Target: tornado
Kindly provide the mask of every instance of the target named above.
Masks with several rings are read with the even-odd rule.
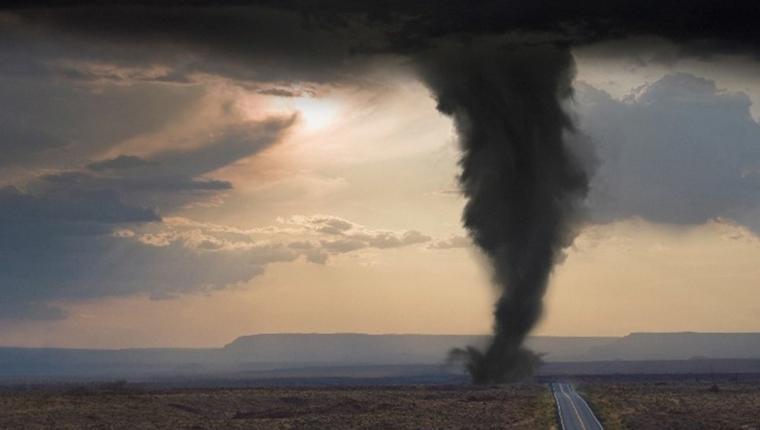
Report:
[[[492,281],[498,289],[499,297],[495,305],[493,334],[484,350],[472,346],[452,351],[452,356],[463,358],[474,384],[484,384],[516,381],[531,375],[540,358],[522,344],[542,313],[542,301],[553,266],[562,255],[564,248],[571,243],[579,220],[579,207],[588,189],[588,176],[566,140],[574,131],[573,121],[565,109],[573,93],[574,63],[569,48],[558,46],[490,46],[486,44],[464,44],[428,53],[418,60],[418,72],[435,97],[438,110],[454,120],[462,152],[460,186],[467,200],[462,219],[473,241],[485,256],[492,270]]]

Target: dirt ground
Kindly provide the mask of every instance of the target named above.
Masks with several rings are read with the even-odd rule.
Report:
[[[525,384],[476,389],[468,386],[293,388],[219,389],[160,391],[143,391],[128,387],[113,389],[76,388],[56,391],[38,390],[0,394],[0,429],[234,429],[238,428],[271,429],[475,429],[507,428],[532,430],[555,428],[555,411],[552,397],[545,386]]]
[[[580,388],[607,430],[630,429],[642,430],[653,429],[693,430],[708,429],[760,429],[760,384],[756,382],[750,383],[724,382],[674,382],[645,382],[583,384]]]

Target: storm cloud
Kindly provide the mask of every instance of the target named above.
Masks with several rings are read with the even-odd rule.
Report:
[[[760,127],[750,114],[750,98],[744,93],[720,90],[713,81],[688,74],[680,73],[665,76],[621,100],[615,99],[606,93],[583,84],[579,86],[578,109],[583,130],[591,136],[599,163],[588,199],[588,204],[596,221],[605,222],[627,217],[638,216],[653,222],[682,225],[704,223],[717,218],[730,219],[760,233],[756,215],[760,206]]]

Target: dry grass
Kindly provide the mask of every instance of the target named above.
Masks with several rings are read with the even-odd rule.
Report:
[[[593,408],[608,430],[629,429],[645,430],[650,429],[682,429],[686,430],[713,429],[760,429],[760,383],[718,383],[714,388],[712,383],[682,382],[640,383],[601,383],[584,385],[582,389]]]
[[[95,392],[81,391],[64,393],[36,392],[0,395],[0,428],[47,428],[70,429],[104,428],[115,429],[222,429],[248,428],[265,429],[424,429],[488,429],[492,428],[545,429],[554,427],[554,404],[547,387],[536,385],[511,385],[483,389],[468,387],[414,387],[288,388],[185,390],[166,392]]]

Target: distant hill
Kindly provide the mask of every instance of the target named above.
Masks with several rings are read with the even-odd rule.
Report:
[[[240,337],[224,347],[225,352],[241,359],[256,362],[285,362],[334,363],[339,365],[354,364],[398,364],[443,363],[449,350],[454,347],[474,344],[479,345],[487,341],[485,336],[428,335],[376,335],[345,333],[343,334],[264,334]]]
[[[633,333],[605,344],[592,347],[579,358],[583,360],[681,360],[699,358],[721,359],[726,358],[760,358],[760,333],[712,333],[678,332],[676,333]]]
[[[234,375],[268,375],[299,374],[292,369],[322,369],[316,373],[333,375],[342,371],[324,369],[351,369],[352,374],[373,374],[369,367],[382,367],[399,372],[442,369],[450,348],[484,344],[488,339],[482,336],[427,335],[373,335],[349,334],[264,334],[240,337],[221,348],[160,348],[105,350],[50,348],[0,348],[0,380],[33,378],[94,379],[116,377],[149,379],[169,375],[189,376]],[[760,333],[633,333],[623,337],[530,337],[527,342],[529,347],[542,355],[547,365],[544,370],[562,374],[577,372],[587,374],[646,370],[659,369],[668,372],[678,368],[691,369],[712,368],[709,360],[724,359],[745,360],[760,359]],[[674,363],[685,360],[691,361],[686,367]],[[754,369],[745,363],[741,369]],[[640,362],[634,365],[618,362],[626,362]]]
[[[488,339],[483,336],[328,334],[263,334],[240,337],[224,347],[226,354],[254,362],[287,362],[400,364],[441,362],[451,348],[469,345],[482,346]],[[708,333],[678,332],[674,333],[633,333],[623,337],[560,337],[532,336],[527,341],[527,346],[543,355],[545,361],[665,360],[681,360],[697,358],[760,358],[760,333]]]
[[[264,334],[240,337],[224,347],[225,352],[240,359],[255,362],[297,362],[347,364],[428,364],[444,362],[449,351],[453,348],[471,345],[482,346],[487,342],[487,336],[394,334],[382,335],[355,334]],[[530,337],[527,343],[529,347],[540,353],[545,354],[544,359],[551,361],[571,361],[580,359],[592,349],[606,345],[619,339],[612,337]]]

